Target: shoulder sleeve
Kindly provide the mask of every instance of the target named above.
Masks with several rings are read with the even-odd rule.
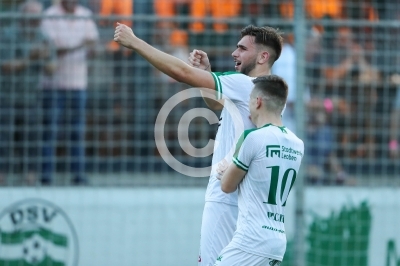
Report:
[[[99,39],[99,33],[96,25],[94,21],[90,18],[89,18],[92,14],[92,12],[90,10],[86,9],[84,9],[85,13],[88,17],[88,18],[85,22],[86,39],[94,41]]]
[[[248,171],[251,162],[256,155],[258,149],[257,148],[255,144],[255,138],[254,138],[248,134],[255,130],[246,130],[240,137],[237,143],[234,156],[233,157],[233,162],[236,166],[245,171]]]
[[[98,40],[99,38],[99,33],[96,25],[92,19],[88,19],[86,22],[86,35],[88,40]]]
[[[44,16],[42,20],[40,28],[42,32],[43,35],[47,38],[54,41],[55,40],[56,40],[57,33],[56,28],[53,24],[55,20],[50,18],[48,18],[48,16],[52,16],[51,10],[48,10],[44,12]]]
[[[211,72],[214,79],[216,91],[216,98],[219,100],[224,98],[229,99],[233,101],[242,101],[248,103],[249,96],[252,89],[254,85],[251,78],[243,74],[236,72]]]

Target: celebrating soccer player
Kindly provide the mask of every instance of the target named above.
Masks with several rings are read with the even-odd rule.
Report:
[[[115,30],[114,40],[126,47],[132,49],[158,69],[176,80],[198,88],[203,92],[213,92],[217,101],[222,101],[229,99],[239,111],[240,115],[239,119],[246,130],[255,127],[249,118],[250,114],[248,104],[249,96],[254,84],[252,80],[259,76],[269,75],[273,63],[279,58],[282,48],[282,38],[275,28],[248,26],[241,31],[241,37],[232,55],[235,65],[236,72],[219,73],[210,72],[210,68],[205,65],[203,69],[196,67],[192,64],[204,64],[205,60],[194,60],[190,65],[176,58],[157,49],[138,38],[128,26],[119,23]],[[219,253],[231,240],[235,231],[238,211],[237,202],[237,193],[228,194],[221,191],[216,165],[223,160],[232,157],[235,144],[240,133],[235,126],[234,116],[230,115],[227,106],[227,102],[221,112],[220,125],[215,140],[219,143],[218,147],[214,147],[214,152],[212,162],[212,168],[206,193],[202,222],[199,261],[199,265],[206,266],[213,265]],[[206,102],[210,106],[211,100]]]
[[[304,143],[297,136],[282,124],[281,113],[286,103],[288,91],[286,82],[281,78],[275,75],[270,75],[253,80],[255,85],[250,97],[249,106],[251,115],[251,119],[257,128],[244,131],[237,144],[232,164],[226,169],[227,163],[221,164],[218,173],[223,175],[221,181],[221,189],[228,194],[238,190],[238,204],[239,212],[236,231],[231,242],[222,251],[214,266],[271,265],[279,265],[283,258],[286,248],[286,239],[284,223],[284,210],[289,193],[296,179],[304,152]]]

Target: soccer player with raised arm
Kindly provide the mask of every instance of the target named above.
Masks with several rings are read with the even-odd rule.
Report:
[[[284,222],[285,218],[284,211],[288,196],[298,173],[304,152],[304,143],[297,136],[282,124],[281,113],[286,103],[288,91],[286,82],[281,78],[275,75],[260,77],[253,80],[254,88],[250,96],[249,106],[252,120],[257,128],[245,130],[238,141],[233,159],[228,168],[226,162],[221,162],[217,172],[221,175],[221,190],[228,194],[238,191],[238,203],[239,213],[237,223],[237,228],[231,241],[222,251],[215,262],[215,266],[261,266],[280,265],[286,249],[286,239]]]
[[[232,55],[235,65],[236,72],[218,73],[210,71],[210,67],[201,69],[190,65],[153,47],[137,37],[128,26],[119,23],[115,30],[114,40],[126,47],[134,50],[156,68],[176,80],[197,88],[204,92],[213,92],[216,101],[230,100],[225,102],[221,113],[220,124],[215,141],[219,143],[218,147],[214,147],[213,164],[205,197],[205,204],[202,221],[199,262],[200,266],[212,266],[220,252],[230,241],[236,228],[238,210],[236,193],[227,194],[221,191],[216,166],[223,160],[232,157],[235,144],[241,132],[236,132],[241,129],[235,127],[235,119],[240,119],[244,129],[255,128],[249,117],[248,101],[253,85],[252,80],[259,76],[269,75],[273,64],[279,57],[282,49],[282,37],[275,29],[268,27],[262,27],[248,26],[241,31],[241,37]],[[239,111],[240,117],[232,116],[227,109],[233,104]],[[211,108],[220,105],[203,97]]]

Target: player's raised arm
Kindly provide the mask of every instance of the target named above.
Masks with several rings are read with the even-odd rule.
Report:
[[[214,92],[215,88],[215,83],[211,74],[207,71],[193,67],[181,60],[175,57],[161,51],[155,48],[139,38],[134,34],[131,28],[123,24],[117,23],[118,24],[115,30],[114,39],[115,41],[124,46],[135,51],[155,67],[162,72],[174,79],[178,81],[200,89],[206,92]]]
[[[211,72],[211,65],[209,59],[207,55],[204,51],[196,49],[194,49],[189,55],[188,62],[190,66],[197,68],[202,69],[206,71]],[[223,107],[223,100],[221,100],[217,101],[216,98],[210,99],[212,98],[206,96],[202,90],[201,92],[203,99],[209,108],[213,110],[221,110]]]

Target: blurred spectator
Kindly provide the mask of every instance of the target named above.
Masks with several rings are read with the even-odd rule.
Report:
[[[187,23],[172,22],[169,18],[171,18],[175,15],[188,16],[192,4],[193,4],[191,0],[154,0],[154,9],[157,15],[162,18],[157,24],[157,37],[156,43],[164,47],[167,53],[171,54],[185,61],[189,53],[188,46],[188,40]],[[179,83],[157,70],[156,71],[157,75],[161,76],[162,86],[169,86],[172,84],[181,88],[182,84],[178,85]],[[161,90],[161,94],[158,95],[162,103],[172,96],[171,90],[164,89],[166,90]]]
[[[154,0],[154,10],[156,15],[160,17],[160,21],[157,22],[156,40],[154,41],[158,44],[169,46],[170,44],[174,45],[175,44],[170,42],[174,40],[171,36],[175,35],[175,31],[179,32],[183,30],[185,32],[188,28],[188,22],[180,22],[169,20],[175,16],[189,16],[190,12],[191,5],[193,5],[192,0]],[[187,38],[185,44],[187,46]]]
[[[100,25],[106,27],[110,27],[112,23],[115,28],[117,21],[126,25],[132,28],[132,19],[128,17],[132,17],[133,11],[133,0],[101,0],[100,16],[101,15],[105,17],[112,15],[120,16],[124,16],[127,18],[121,19],[116,20],[107,18],[100,20]],[[107,47],[109,51],[115,52],[121,49],[120,45],[112,40],[111,39],[108,43]],[[125,54],[129,55],[129,50],[125,49],[124,48]]]
[[[148,167],[149,163],[145,156],[149,155],[150,151],[153,156],[153,150],[152,146],[154,142],[154,123],[155,119],[153,119],[155,110],[154,105],[154,94],[157,94],[154,79],[144,78],[135,78],[138,77],[145,77],[155,69],[148,64],[146,60],[139,56],[133,53],[135,63],[134,67],[135,75],[130,77],[134,83],[133,100],[134,112],[135,114],[134,119],[135,127],[134,131],[135,141],[139,141],[141,143],[139,148],[132,149],[132,153],[139,158],[145,158],[141,166]],[[154,21],[134,20],[134,32],[144,40],[149,42],[153,36],[154,32]],[[153,1],[143,0],[134,0],[134,15],[154,15],[154,6]],[[147,90],[143,90],[143,88],[150,88]],[[152,143],[151,145],[143,143]]]
[[[161,88],[156,96],[156,107],[158,111],[165,103],[169,99],[177,93],[180,92],[182,104],[175,108],[169,116],[170,117],[165,127],[166,129],[166,138],[171,150],[172,150],[174,155],[182,156],[180,149],[176,149],[175,145],[178,138],[177,132],[178,124],[182,123],[186,126],[185,122],[179,120],[190,102],[188,99],[194,95],[188,95],[185,90],[189,87],[185,84],[180,83],[156,69],[156,75],[160,77],[160,83],[157,87]],[[186,62],[189,51],[187,43],[188,35],[186,31],[182,30],[174,30],[169,37],[167,45],[165,48],[166,52]]]
[[[210,15],[215,19],[220,20],[214,22],[212,25],[213,30],[220,33],[225,32],[228,28],[228,24],[221,22],[222,19],[233,18],[239,16],[241,5],[241,0],[215,0],[211,1],[197,0],[154,0],[154,5],[156,14],[164,18],[171,18],[177,14],[190,16],[197,21],[190,23],[190,29],[194,32],[202,32],[207,28],[204,22],[204,18]],[[187,29],[186,22],[184,26],[177,27],[177,24],[170,26],[175,23],[164,21],[163,24],[167,24],[166,28],[174,28]]]
[[[348,107],[346,112],[338,113],[335,109],[331,115],[332,127],[338,131],[336,135],[338,146],[337,158],[346,158],[349,163],[345,169],[355,169],[351,163],[357,158],[358,165],[362,165],[368,161],[360,158],[373,158],[377,155],[376,142],[378,137],[374,129],[377,127],[376,121],[377,91],[382,81],[380,71],[367,60],[363,47],[355,41],[351,30],[345,27],[341,27],[336,29],[332,26],[325,25],[319,45],[315,40],[312,40],[309,50],[319,46],[318,52],[311,51],[307,52],[307,57],[311,62],[308,64],[312,66],[311,78],[311,82],[313,90],[313,95],[317,95],[322,98],[340,98],[345,99],[345,103]]]
[[[325,16],[329,16],[335,19],[343,17],[342,16],[342,10],[343,0],[327,0],[323,1],[317,0],[305,0],[305,7],[308,17],[315,19],[320,19],[324,17]]]
[[[391,36],[390,40],[382,39],[383,43],[379,54],[383,56],[382,68],[383,68],[391,88],[395,90],[395,95],[394,99],[387,97],[391,101],[390,121],[389,119],[390,126],[389,141],[388,145],[389,155],[392,159],[397,159],[400,155],[400,110],[400,55],[397,51],[400,44],[400,27],[386,27],[382,29],[385,35]],[[385,3],[387,18],[397,22],[400,21],[400,6],[396,3]],[[384,102],[387,103],[387,100]]]
[[[327,166],[328,158],[331,153],[333,153],[333,148],[334,138],[332,132],[332,128],[328,125],[327,116],[323,105],[313,104],[314,100],[308,104],[308,112],[307,131],[306,138],[309,146],[308,150],[308,180],[312,183],[323,183],[327,182],[329,176]]]
[[[240,14],[241,4],[241,0],[215,0],[211,1],[197,0],[192,0],[190,15],[194,18],[198,20],[190,25],[190,29],[195,32],[199,32],[204,31],[205,27],[204,23],[200,21],[209,14],[215,19],[220,21],[214,22],[212,27],[215,31],[220,33],[225,32],[228,28],[228,23],[219,22],[224,19],[238,17]]]
[[[292,131],[296,132],[295,110],[296,92],[296,53],[294,48],[292,45],[291,40],[293,36],[285,32],[283,36],[284,38],[284,43],[282,49],[281,55],[272,68],[272,72],[277,75],[282,77],[287,83],[289,88],[286,106],[282,119],[284,125]]]
[[[0,10],[1,12],[8,11],[14,11],[20,4],[24,2],[23,0],[3,0],[1,1],[0,2]]]
[[[346,1],[345,1],[342,8],[343,10],[343,17],[347,19],[356,20],[363,20],[376,21],[380,18],[377,11],[372,4],[372,0],[348,0]]]
[[[49,76],[54,72],[56,56],[54,48],[42,33],[40,29],[40,19],[34,16],[39,16],[43,10],[41,3],[34,0],[29,0],[20,5],[19,10],[21,14],[26,16],[19,19],[8,27],[1,30],[0,49],[0,64],[1,68],[0,83],[0,153],[2,153],[0,160],[0,175],[5,173],[13,164],[18,163],[18,170],[22,170],[29,183],[35,182],[33,174],[37,171],[37,160],[38,156],[36,148],[37,140],[35,136],[34,125],[37,124],[36,101],[37,90],[39,86],[40,76]]]
[[[275,18],[280,17],[278,4],[276,0],[241,0],[241,11],[240,15],[243,16],[249,17],[255,20],[251,21],[252,24],[257,24],[257,23],[256,19],[265,16],[267,16],[271,18]],[[282,1],[278,0],[281,4],[286,2],[288,1]]]
[[[99,22],[101,35],[101,42],[106,42],[105,46],[107,53],[107,57],[113,62],[109,65],[111,72],[110,78],[111,84],[111,91],[107,98],[111,102],[113,100],[114,110],[121,110],[121,108],[124,104],[124,100],[115,95],[122,95],[126,96],[127,90],[133,90],[133,78],[129,78],[131,73],[134,71],[132,50],[126,48],[121,46],[111,38],[112,34],[110,31],[116,27],[118,22],[125,24],[132,28],[132,24],[134,5],[134,0],[98,0],[100,8],[99,12],[102,17]],[[111,16],[122,16],[125,18],[114,18]],[[116,117],[116,119],[124,119],[121,117]],[[120,111],[115,113],[121,113]]]
[[[342,184],[346,181],[347,175],[342,165],[339,154],[341,149],[342,148],[335,145],[338,137],[334,126],[332,126],[329,120],[333,112],[335,112],[337,116],[343,117],[349,114],[350,109],[346,102],[343,99],[336,97],[322,99],[320,98],[312,98],[307,104],[308,114],[308,118],[306,130],[306,137],[309,148],[307,149],[308,155],[308,181],[313,184]]]
[[[372,4],[370,0],[349,0],[344,3],[343,9],[343,18],[351,20],[367,20],[371,22],[378,21],[379,19],[378,13]],[[363,47],[366,51],[367,56],[371,54],[371,52],[375,51],[375,44],[377,37],[374,33],[374,29],[371,25],[367,26],[362,25],[352,28],[353,33],[355,37],[355,41]]]
[[[350,94],[348,98],[358,94],[353,85],[361,83],[379,83],[381,79],[379,71],[367,61],[363,48],[357,43],[354,40],[352,32],[349,28],[343,27],[336,29],[329,27],[325,27],[321,41],[321,47],[318,52],[313,54],[310,62],[313,67],[313,76],[324,82],[316,84],[319,88],[314,88],[318,90],[321,89],[325,92],[327,89],[331,91],[330,93]],[[350,92],[346,91],[350,88]]]
[[[327,0],[323,1],[317,0],[304,0],[305,9],[306,17],[314,19],[322,19],[323,17],[328,16],[334,19],[338,19],[343,17],[342,10],[343,4],[343,0]],[[294,19],[294,0],[284,0],[279,2],[279,12],[282,17],[288,19]]]
[[[44,86],[42,104],[45,128],[43,138],[44,145],[43,152],[42,184],[51,184],[54,175],[56,158],[55,150],[57,141],[58,133],[62,132],[68,134],[69,139],[67,147],[71,150],[67,162],[71,164],[72,180],[74,184],[83,184],[87,182],[84,171],[85,161],[85,145],[84,147],[86,93],[88,78],[87,55],[93,55],[95,45],[98,39],[98,31],[94,22],[89,18],[92,14],[90,10],[78,5],[77,0],[61,0],[60,4],[55,4],[45,11],[45,16],[61,16],[57,18],[45,18],[42,24],[42,30],[56,44],[58,59],[58,66],[53,76],[45,78],[43,82]],[[59,124],[65,117],[65,127],[60,128]]]
[[[377,87],[372,84],[368,84],[364,83],[357,86],[358,93],[355,100],[352,101],[349,114],[345,117],[336,117],[335,125],[339,127],[344,126],[340,131],[340,138],[338,141],[344,156],[350,158],[374,158],[376,155],[376,142],[379,132],[376,132],[377,124],[376,106],[377,102]]]
[[[390,131],[389,135],[390,139],[389,144],[389,154],[391,158],[398,158],[400,154],[400,148],[399,144],[400,138],[400,75],[396,75],[398,77],[392,76],[393,82],[397,83],[396,95],[393,108],[391,112],[390,119]]]
[[[122,19],[117,19],[119,22],[129,26],[130,27],[132,26],[132,22],[130,18],[128,18],[132,16],[133,12],[133,0],[101,0],[101,5],[100,14],[103,16],[117,15],[118,16],[125,16],[126,18]],[[114,20],[110,20],[114,23],[115,23]]]

